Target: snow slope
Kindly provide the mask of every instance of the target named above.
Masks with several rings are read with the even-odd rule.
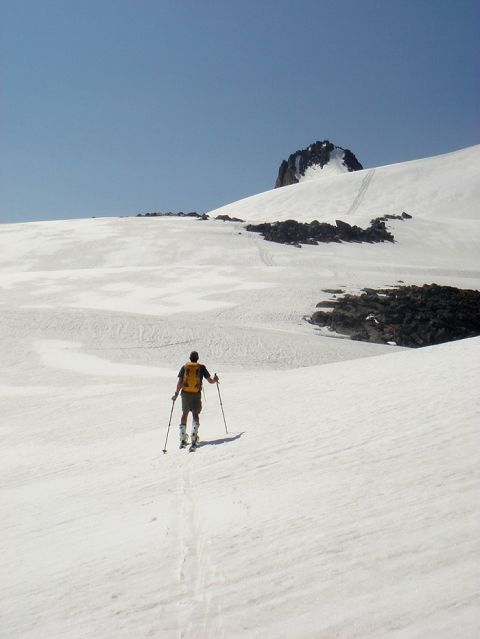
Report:
[[[424,638],[476,637],[478,628],[479,572],[473,558],[478,550],[478,380],[480,338],[415,351],[324,336],[303,320],[327,294],[324,289],[432,282],[479,289],[477,193],[472,183],[456,218],[441,209],[448,190],[444,183],[428,209],[408,222],[391,222],[396,244],[292,247],[267,243],[238,224],[173,218],[95,219],[0,226],[0,347],[1,589],[0,636],[10,639],[177,638]],[[218,372],[228,429],[226,434],[216,387],[207,385],[201,432],[203,444],[194,455],[177,449],[179,406],[175,404],[167,455],[163,454],[177,372],[193,347],[213,372]],[[459,153],[456,172],[449,168],[452,193],[469,172],[465,156],[475,154],[476,147]],[[418,176],[417,193],[427,193],[438,158],[423,162],[424,183]],[[410,167],[385,167],[392,195]],[[298,211],[309,202],[304,183],[276,191],[296,190]]]
[[[356,223],[367,223],[371,218],[388,214],[398,214],[405,211],[419,218],[451,219],[478,220],[478,204],[480,200],[480,144],[462,150],[434,157],[393,165],[334,175],[307,181],[258,194],[212,211],[211,216],[228,215],[250,221],[272,221],[290,219],[309,221],[316,219],[329,222],[339,219]]]

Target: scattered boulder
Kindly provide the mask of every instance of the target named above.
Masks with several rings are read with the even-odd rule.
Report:
[[[395,220],[401,220],[412,219],[412,216],[405,212],[401,212],[403,213],[400,215],[385,215],[381,217],[380,217],[376,219],[382,221]]]
[[[310,320],[314,324],[327,327],[338,333],[350,335],[351,339],[381,343],[393,343],[400,346],[421,347],[480,335],[480,291],[468,290],[434,284],[426,284],[422,286],[403,286],[396,288],[379,290],[367,289],[360,295],[346,295],[330,302],[334,309],[330,312],[320,310],[313,313]],[[325,301],[316,306],[321,309],[326,306]]]

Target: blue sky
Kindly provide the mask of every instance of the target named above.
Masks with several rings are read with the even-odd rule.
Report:
[[[108,215],[131,215],[151,211],[205,211],[273,187],[279,163],[294,151],[322,138],[351,149],[366,168],[443,153],[479,143],[480,3],[476,0],[215,0],[2,0],[0,4],[0,221],[8,222]]]

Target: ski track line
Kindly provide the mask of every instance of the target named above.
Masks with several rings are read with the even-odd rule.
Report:
[[[375,169],[371,169],[363,179],[358,192],[355,198],[347,212],[346,216],[353,214],[359,207],[366,193],[375,173]]]
[[[260,258],[263,264],[268,267],[271,267],[275,265],[272,255],[264,245],[267,240],[263,238],[260,239],[256,233],[252,232],[252,240],[255,244],[260,256]]]
[[[197,510],[193,493],[193,487],[191,466],[193,461],[193,456],[199,452],[190,453],[187,449],[180,479],[179,496],[181,502],[179,528],[180,533],[178,540],[181,554],[178,572],[178,577],[182,597],[178,605],[178,639],[219,639],[224,636],[220,626],[220,612],[217,605],[212,611],[212,596],[208,586],[211,581],[215,571],[209,558],[204,536],[201,532],[198,522]]]

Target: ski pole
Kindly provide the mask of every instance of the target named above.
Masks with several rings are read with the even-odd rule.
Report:
[[[168,439],[171,422],[172,418],[175,400],[176,399],[172,400],[172,407],[170,415],[165,443],[165,448],[164,446],[163,453],[166,454],[167,452],[167,447],[166,449]]]
[[[228,435],[228,431],[226,422],[225,417],[222,400],[221,397],[219,388],[219,384],[218,379],[216,383],[219,397],[220,404],[224,421],[226,432]],[[215,375],[216,377],[216,372]]]

